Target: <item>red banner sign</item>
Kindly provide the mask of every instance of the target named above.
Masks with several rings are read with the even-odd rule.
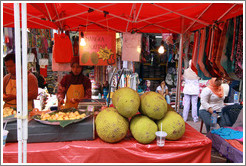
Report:
[[[115,32],[109,32],[106,31],[102,32],[85,32],[84,35],[86,45],[84,46],[79,46],[80,65],[93,66],[93,65],[100,66],[111,65],[115,65],[116,63],[116,36]],[[81,37],[80,35],[79,42],[81,41]]]

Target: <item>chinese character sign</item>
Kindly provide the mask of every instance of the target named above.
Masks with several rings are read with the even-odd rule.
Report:
[[[86,46],[79,46],[80,65],[92,66],[93,65],[101,66],[110,65],[115,65],[116,63],[116,36],[115,32],[109,32],[105,31],[107,32],[85,32],[84,34]],[[79,42],[81,40],[81,36],[80,35],[80,39]]]

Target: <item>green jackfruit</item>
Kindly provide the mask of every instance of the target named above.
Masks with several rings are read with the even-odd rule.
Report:
[[[157,124],[160,131],[161,129],[161,122],[162,124],[162,131],[165,131],[167,134],[166,139],[171,140],[177,140],[181,138],[185,132],[185,123],[183,119],[177,112],[173,111],[168,111],[163,119],[162,119],[158,121],[157,120]]]
[[[103,109],[97,116],[95,122],[96,126],[96,130],[99,137],[104,141],[109,143],[113,143],[118,142],[123,139],[126,135],[129,128],[129,121],[118,113],[116,109],[112,107],[108,107],[110,108]]]
[[[136,115],[131,119],[130,126],[130,130],[134,138],[140,143],[147,144],[152,142],[156,137],[155,132],[156,132],[158,127],[157,126],[155,122],[146,116],[140,115]]]
[[[165,115],[167,111],[167,103],[164,97],[162,96],[158,93],[150,91],[145,93],[140,97],[141,101],[140,107],[140,111],[142,114],[147,116],[151,118],[152,119],[158,120],[163,118]]]
[[[114,95],[113,93],[112,102],[113,104],[119,113],[123,116],[127,118],[129,118],[135,115],[138,111],[140,104],[140,98],[137,92],[134,90],[130,88],[126,87],[122,88],[121,88],[115,91]]]

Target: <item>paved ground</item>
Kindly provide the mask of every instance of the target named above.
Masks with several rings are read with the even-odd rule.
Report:
[[[211,162],[214,163],[224,163],[228,162],[225,157],[221,156],[217,150],[212,148],[211,155]],[[191,114],[191,112],[190,110],[188,118],[187,123],[195,129],[200,132],[201,122],[200,118],[199,121],[195,123],[196,122],[193,122]],[[207,131],[206,133],[206,128],[204,123],[202,129],[202,134],[206,135]]]

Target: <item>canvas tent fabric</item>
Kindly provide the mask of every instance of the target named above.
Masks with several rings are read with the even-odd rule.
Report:
[[[103,31],[107,30],[119,32],[157,33],[181,33],[189,30],[192,31],[212,24],[217,21],[224,21],[230,18],[243,14],[243,3],[203,3],[198,1],[197,3],[120,3],[27,3],[27,28],[50,29],[60,29],[74,31]],[[14,27],[14,12],[13,3],[3,3],[3,27]],[[182,23],[180,18],[183,18],[184,27],[181,27]]]

